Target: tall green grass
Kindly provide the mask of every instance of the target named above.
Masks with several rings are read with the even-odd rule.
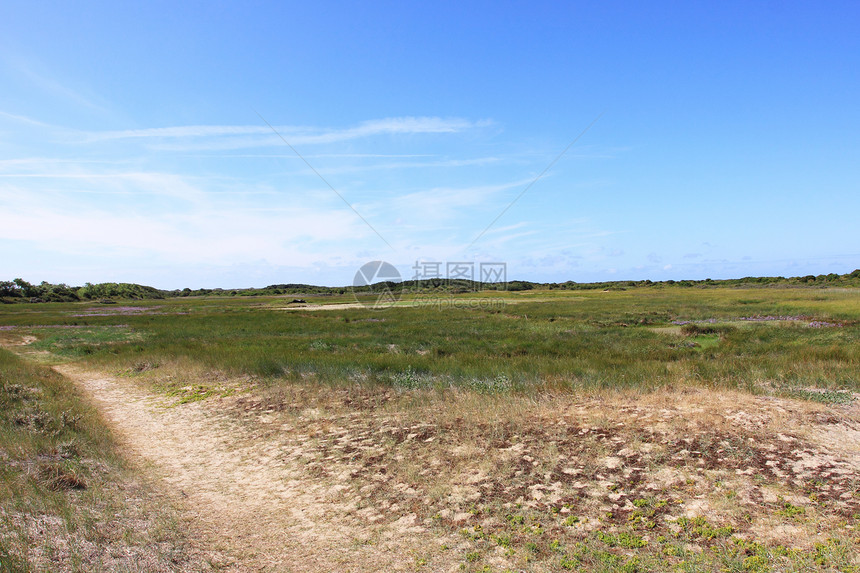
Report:
[[[637,387],[652,388],[681,383],[750,388],[763,385],[782,387],[860,388],[860,295],[857,291],[790,288],[768,289],[713,289],[676,287],[605,292],[530,291],[523,293],[486,293],[506,305],[483,308],[445,306],[397,307],[381,311],[361,309],[316,310],[280,310],[283,299],[261,297],[253,299],[186,299],[145,303],[152,313],[101,317],[79,317],[81,305],[32,305],[32,311],[0,316],[0,323],[26,325],[40,340],[38,347],[65,356],[81,356],[100,365],[118,368],[172,360],[196,362],[235,375],[247,374],[272,379],[314,379],[331,384],[354,380],[397,385],[407,371],[424,385],[473,385],[505,377],[515,389],[552,387],[558,389]],[[686,332],[672,324],[677,321],[711,321],[709,332]],[[738,321],[755,316],[802,317],[797,321]],[[74,324],[79,328],[58,332],[37,325]],[[322,297],[308,302],[352,302],[350,297]],[[839,326],[808,327],[813,318]],[[471,292],[456,299],[465,302],[485,295]]]

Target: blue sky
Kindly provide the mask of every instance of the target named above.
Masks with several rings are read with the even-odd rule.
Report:
[[[259,2],[227,3],[5,2],[0,17],[0,278],[73,283],[112,281],[138,282],[162,288],[240,287],[292,282],[349,285],[357,269],[369,260],[390,260],[407,278],[415,261],[503,261],[510,277],[535,281],[718,278],[851,272],[860,265],[860,5],[850,2]],[[535,180],[579,134],[580,138],[541,178]],[[278,133],[323,177],[309,169]]]

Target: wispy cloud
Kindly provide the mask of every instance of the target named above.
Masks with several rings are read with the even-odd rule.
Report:
[[[278,137],[272,135],[272,129],[265,125],[192,125],[184,126],[96,132],[87,133],[82,139],[87,142],[133,139],[156,140],[151,145],[156,149],[175,151],[186,150],[223,150],[282,145]],[[458,118],[418,117],[393,117],[362,122],[356,126],[340,129],[331,129],[303,126],[275,126],[276,130],[293,145],[313,145],[333,143],[381,135],[426,134],[452,134],[493,125],[490,121],[474,121]]]
[[[73,88],[63,81],[57,78],[58,74],[51,70],[43,63],[34,58],[26,58],[20,55],[5,53],[3,59],[7,65],[32,85],[55,97],[89,109],[107,114],[108,110],[103,103],[97,102],[100,98],[92,93],[86,94],[87,88],[80,86]]]
[[[0,111],[0,117],[19,123],[35,126],[47,128],[56,128],[56,126],[40,121],[24,116],[10,113],[2,111]]]
[[[479,158],[459,159],[443,159],[432,161],[406,161],[375,163],[368,163],[357,165],[350,165],[324,169],[320,169],[321,172],[330,173],[340,173],[364,171],[405,169],[467,167],[488,165],[496,163],[502,160],[497,157],[477,157]]]
[[[303,154],[303,156],[315,166],[320,173],[328,175],[381,171],[409,170],[422,169],[442,169],[464,167],[479,167],[497,164],[504,161],[510,164],[522,161],[514,158],[491,157],[477,157],[461,159],[447,158],[427,159],[437,157],[432,154],[416,154],[408,155],[386,154]],[[297,159],[296,154],[264,154],[219,154],[219,157],[292,160]],[[322,166],[332,160],[358,160],[334,166]],[[205,154],[191,154],[195,157],[211,157]],[[318,159],[325,160],[318,163]]]
[[[0,196],[8,196],[8,189],[12,189],[20,201],[31,200],[37,205],[45,204],[48,197],[59,198],[84,194],[89,195],[113,195],[154,196],[170,197],[198,205],[204,203],[207,193],[191,182],[192,178],[171,173],[144,171],[129,171],[95,170],[85,164],[71,164],[61,161],[20,160],[0,164],[0,180],[19,181],[31,179],[43,179],[53,181],[50,185],[43,187],[0,187]],[[12,166],[24,167],[18,170],[4,169]]]
[[[189,126],[183,126],[126,130],[95,132],[87,134],[87,140],[92,141],[97,141],[123,139],[150,138],[183,138],[212,137],[229,135],[267,134],[271,131],[265,126],[238,126],[216,125],[193,125]]]
[[[11,176],[21,176],[47,174],[57,173],[60,170],[68,170],[73,167],[80,165],[89,165],[100,164],[105,165],[122,163],[117,161],[94,159],[67,159],[51,157],[22,157],[13,159],[4,159],[0,160],[0,176],[6,175]]]
[[[461,231],[468,231],[473,226],[472,219],[475,214],[486,216],[485,211],[498,203],[500,195],[511,189],[522,186],[523,181],[519,180],[495,185],[479,185],[464,187],[434,187],[429,189],[398,194],[388,198],[364,204],[362,208],[382,219],[399,222],[399,226],[412,232],[425,231],[437,232],[442,229],[457,230],[459,235]]]

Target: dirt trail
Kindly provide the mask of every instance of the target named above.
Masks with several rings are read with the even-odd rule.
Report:
[[[190,530],[201,536],[204,545],[227,559],[221,565],[228,571],[399,571],[414,567],[414,551],[431,542],[413,528],[407,532],[384,526],[358,526],[351,516],[358,502],[340,480],[315,480],[294,463],[286,462],[276,440],[260,440],[247,426],[201,402],[175,405],[138,387],[133,382],[64,365],[55,368],[86,391],[127,447],[131,457],[150,463],[158,477],[162,479],[168,494],[173,493],[188,513]]]

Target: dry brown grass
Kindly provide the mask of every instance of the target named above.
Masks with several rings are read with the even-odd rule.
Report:
[[[274,426],[281,429],[274,441],[302,442],[302,450],[291,455],[316,477],[349,487],[360,497],[360,517],[381,527],[409,516],[421,529],[443,536],[460,535],[456,548],[466,569],[482,563],[501,569],[552,570],[558,553],[547,549],[550,539],[568,546],[593,540],[595,535],[632,531],[644,541],[643,560],[654,559],[661,538],[685,539],[684,551],[699,550],[712,542],[692,537],[676,524],[679,518],[704,519],[723,535],[768,547],[810,552],[827,538],[856,545],[860,476],[860,410],[857,405],[838,406],[692,387],[661,393],[606,392],[580,396],[547,393],[536,396],[490,396],[458,391],[398,392],[358,386],[323,392],[299,385],[229,400],[232,409],[255,431]],[[543,529],[535,539],[510,525],[511,514],[526,520],[519,526]],[[509,538],[514,551],[493,549],[493,539]],[[574,526],[563,526],[565,516],[579,519]],[[538,548],[534,556],[523,548],[532,543]],[[721,566],[704,563],[704,571]]]

